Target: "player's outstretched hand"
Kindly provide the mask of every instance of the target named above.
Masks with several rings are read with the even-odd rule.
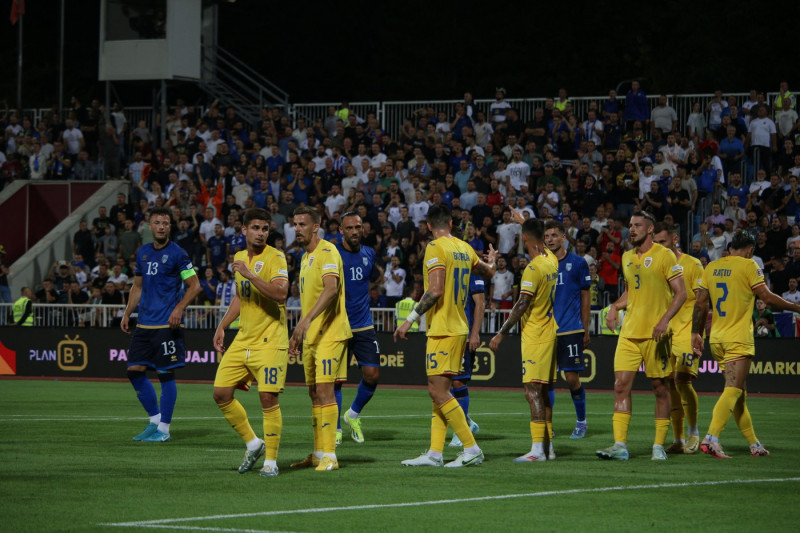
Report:
[[[213,340],[214,349],[220,352],[225,352],[224,339],[224,330],[218,328],[215,333]]]
[[[702,336],[698,333],[692,333],[692,345],[693,351],[696,356],[702,356],[704,345],[704,340]]]
[[[499,333],[498,332],[491,340],[489,344],[489,348],[494,352],[496,352],[498,348],[504,337],[504,335]]]
[[[526,221],[521,211],[516,209],[513,205],[513,202],[510,202],[508,207],[509,207],[511,214],[511,221],[518,224],[522,224]]]
[[[411,327],[411,323],[405,320],[401,325],[397,327],[394,333],[393,338],[396,343],[399,337],[404,340],[408,339],[407,338],[407,333],[410,327]]]
[[[234,273],[238,272],[246,279],[251,280],[254,276],[245,262],[241,260],[236,260],[231,264],[231,269]]]
[[[497,249],[496,251],[490,242],[488,252],[484,255],[484,259],[488,265],[493,265],[496,263],[497,253]]]

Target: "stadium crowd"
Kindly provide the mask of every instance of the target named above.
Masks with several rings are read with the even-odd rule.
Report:
[[[578,116],[565,89],[527,118],[505,100],[506,91],[498,87],[495,101],[486,107],[476,105],[468,92],[452,114],[430,106],[415,111],[396,132],[383,131],[375,115],[359,116],[345,103],[328,109],[326,117],[298,117],[293,123],[276,108],[263,108],[259,123],[250,125],[231,108],[214,101],[202,115],[179,99],[166,118],[167,137],[162,143],[143,121],[130,125],[117,104],[108,114],[97,98],[87,107],[74,97],[64,117],[53,111],[36,124],[20,112],[7,110],[0,120],[3,133],[0,187],[16,179],[129,179],[130,194],[120,194],[115,205],[100,207],[94,220],[82,220],[73,237],[74,256],[54,264],[33,295],[36,303],[124,303],[133,278],[135,252],[141,244],[153,241],[147,220],[154,205],[173,210],[172,239],[188,252],[200,274],[202,289],[197,304],[226,305],[234,291],[229,268],[234,253],[246,246],[240,223],[244,209],[264,207],[272,216],[269,244],[286,252],[291,288],[287,306],[300,305],[295,280],[303,249],[295,242],[292,212],[300,205],[316,206],[323,215],[322,238],[341,242],[341,214],[354,210],[364,219],[366,245],[375,248],[383,274],[371,291],[373,307],[393,307],[409,286],[415,299],[422,295],[422,256],[431,236],[424,219],[430,205],[443,203],[452,208],[458,232],[479,252],[493,245],[502,255],[494,278],[487,285],[489,310],[510,309],[517,297],[521,273],[527,263],[520,237],[520,225],[511,221],[512,207],[527,217],[559,220],[566,226],[569,249],[587,259],[592,277],[592,308],[601,309],[620,295],[620,257],[629,247],[627,223],[631,215],[643,210],[680,227],[682,248],[704,264],[725,255],[734,230],[743,228],[757,237],[756,260],[768,276],[771,290],[792,301],[800,301],[800,220],[796,219],[800,198],[800,128],[796,100],[785,81],[771,103],[756,89],[747,98],[725,97],[721,90],[697,103],[685,124],[662,95],[653,108],[637,81],[622,99],[612,90],[606,100],[590,103],[585,116]],[[81,326],[94,324],[88,312],[76,320]]]

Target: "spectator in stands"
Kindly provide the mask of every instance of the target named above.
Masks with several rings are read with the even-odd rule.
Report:
[[[646,125],[649,121],[650,117],[650,111],[646,93],[641,89],[639,81],[632,81],[631,88],[626,95],[623,119],[626,123],[626,128],[631,130],[635,121],[639,121]]]
[[[795,278],[790,278],[788,282],[788,290],[782,293],[782,296],[784,299],[793,303],[800,303],[800,291],[798,291],[798,280]]]
[[[750,150],[750,154],[754,161],[756,168],[763,168],[770,173],[772,166],[772,153],[777,151],[777,132],[775,124],[768,116],[767,107],[764,105],[759,105],[756,118],[750,120],[746,142],[746,147]]]
[[[753,312],[753,323],[754,333],[756,337],[776,337],[778,336],[773,313],[766,306],[765,302],[758,297],[756,300],[756,307]]]

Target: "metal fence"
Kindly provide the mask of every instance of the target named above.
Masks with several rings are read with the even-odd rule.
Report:
[[[110,328],[119,327],[125,306],[96,304],[71,305],[65,304],[33,304],[34,327],[67,327]],[[184,324],[187,329],[215,330],[227,309],[210,306],[187,306],[184,315]],[[394,308],[373,308],[372,313],[373,321],[378,332],[392,333],[396,326],[396,314]],[[492,334],[498,332],[511,310],[490,311],[486,310],[481,328],[481,333]],[[0,325],[9,325],[13,323],[12,304],[0,304]],[[293,330],[300,318],[300,308],[291,307],[286,309],[289,331]],[[600,332],[600,311],[593,311],[590,324],[590,333],[597,336]],[[515,334],[519,332],[519,325],[515,325],[511,332]]]

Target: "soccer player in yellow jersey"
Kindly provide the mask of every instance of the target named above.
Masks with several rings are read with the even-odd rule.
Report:
[[[521,347],[522,357],[522,380],[531,413],[530,429],[532,444],[530,452],[513,460],[516,462],[545,462],[548,457],[550,433],[546,419],[546,410],[550,405],[548,394],[549,384],[554,380],[556,364],[557,332],[558,327],[554,317],[553,306],[558,274],[558,261],[555,255],[544,246],[544,224],[538,219],[528,219],[522,225],[522,235],[523,243],[531,260],[522,274],[519,297],[502,327],[489,344],[490,349],[496,352],[504,337],[516,323],[522,319]]]
[[[613,429],[615,442],[611,447],[597,451],[596,455],[602,459],[627,460],[629,456],[627,445],[627,436],[631,413],[631,391],[638,368],[644,363],[645,373],[651,380],[656,399],[655,416],[655,433],[652,460],[666,460],[667,456],[663,447],[669,427],[670,405],[668,378],[672,375],[670,321],[686,301],[686,289],[682,277],[682,269],[671,251],[653,242],[654,218],[648,211],[633,214],[630,221],[629,237],[634,248],[624,253],[621,260],[626,286],[626,292],[610,306],[607,321],[608,329],[616,329],[617,312],[621,309],[627,309],[615,352],[614,365],[615,372]]]
[[[346,373],[348,341],[352,336],[345,305],[344,280],[342,259],[334,244],[320,239],[318,232],[322,216],[316,209],[304,206],[294,210],[294,225],[296,232],[296,240],[304,249],[300,270],[301,318],[294,330],[289,342],[289,353],[299,354],[302,345],[303,362],[305,377],[312,403],[312,425],[314,432],[314,449],[312,454],[291,466],[296,467],[315,466],[317,471],[327,471],[339,469],[339,465],[335,454],[338,411],[334,388],[337,377],[346,378]]]
[[[429,450],[417,458],[401,462],[406,466],[438,466],[455,467],[476,466],[483,462],[484,456],[477,444],[461,407],[451,393],[452,378],[462,372],[462,360],[469,333],[465,309],[466,300],[469,296],[469,282],[471,271],[488,278],[495,273],[495,250],[490,246],[485,262],[481,261],[471,246],[465,242],[451,235],[452,216],[448,207],[434,204],[427,213],[427,223],[433,237],[426,249],[423,268],[425,292],[416,306],[406,319],[394,332],[394,339],[405,338],[410,327],[425,312],[427,326],[426,369],[429,393],[432,399],[431,444]],[[448,424],[464,445],[464,449],[454,461],[444,464],[442,457]]]
[[[769,290],[765,283],[763,272],[752,258],[756,243],[751,234],[739,230],[734,234],[729,255],[709,263],[706,267],[700,283],[692,321],[692,344],[695,352],[698,356],[702,353],[704,342],[702,335],[709,307],[713,309],[712,325],[709,339],[711,354],[719,363],[725,379],[725,387],[714,408],[708,432],[700,446],[702,451],[716,458],[730,458],[724,452],[718,438],[732,414],[740,430],[750,446],[750,455],[756,457],[770,454],[757,439],[746,403],[746,379],[755,353],[752,322],[752,316],[755,298],[759,298],[773,308],[800,313],[800,305],[789,302]]]
[[[703,273],[703,267],[699,260],[680,251],[679,246],[679,229],[677,225],[658,222],[654,230],[654,241],[675,253],[679,265],[683,268],[683,276],[687,297],[685,302],[671,322],[672,330],[671,358],[674,372],[670,383],[671,413],[674,441],[665,451],[669,453],[680,453],[693,454],[698,451],[700,443],[697,421],[698,417],[698,397],[691,382],[697,378],[700,357],[694,355],[691,344],[691,329],[692,313],[698,289],[698,283]],[[684,418],[686,418],[688,438],[684,438]]]
[[[216,330],[213,341],[215,348],[225,354],[220,363],[215,379],[213,396],[215,401],[229,423],[242,438],[247,449],[238,473],[250,471],[260,456],[266,455],[260,475],[267,477],[278,476],[277,456],[282,427],[282,417],[279,402],[279,393],[283,391],[288,363],[288,338],[285,305],[288,289],[288,277],[284,253],[266,244],[271,218],[264,209],[254,208],[244,212],[243,229],[247,249],[236,253],[231,267],[235,275],[236,294]],[[264,439],[257,438],[249,423],[245,409],[234,397],[234,391],[238,384],[251,381],[254,375],[257,379],[259,395],[262,407]],[[239,317],[239,329],[230,347],[226,350],[224,346],[224,331]]]

